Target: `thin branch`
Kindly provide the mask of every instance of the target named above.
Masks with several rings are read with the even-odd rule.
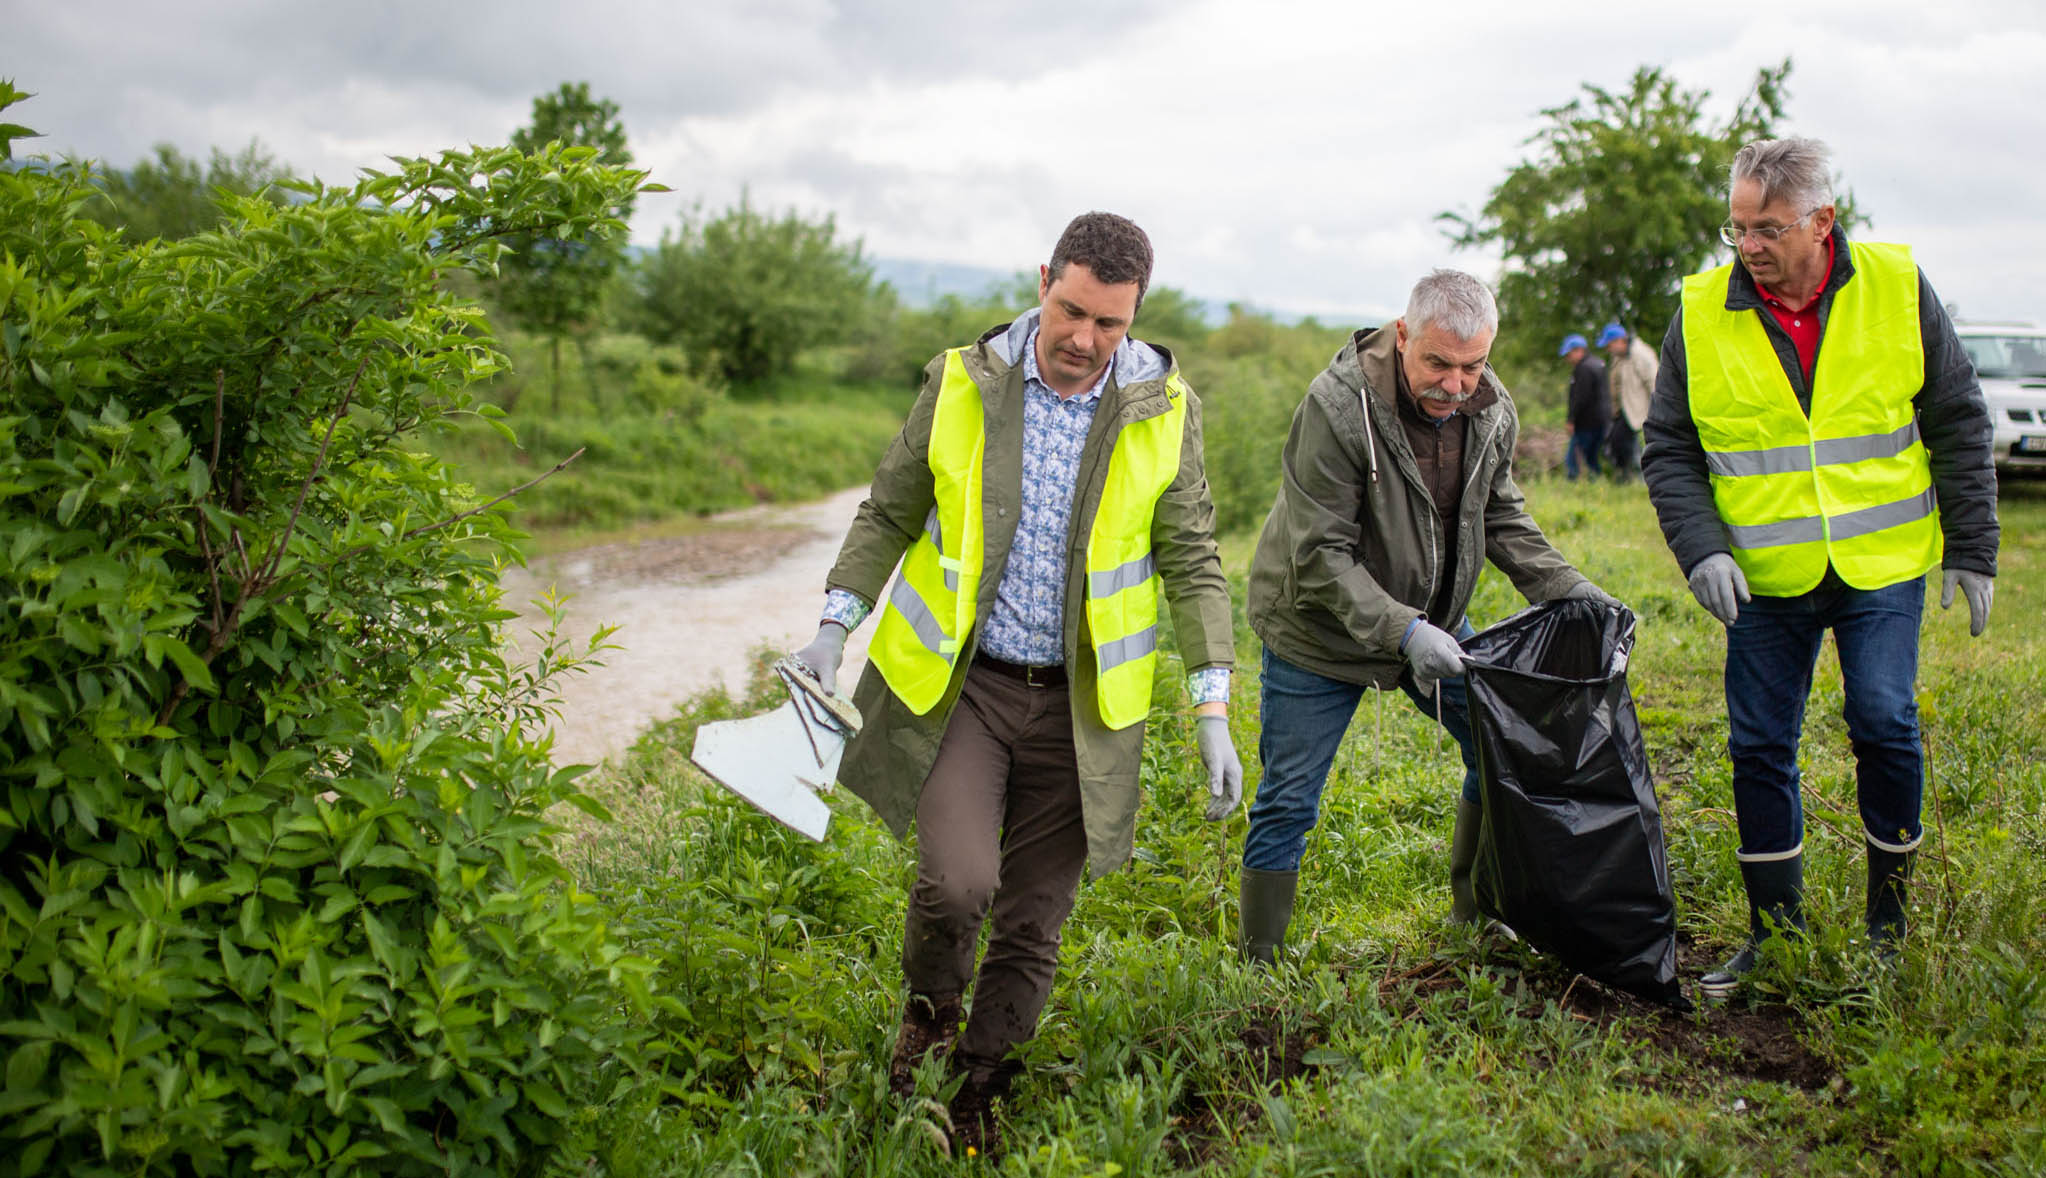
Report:
[[[285,551],[310,488],[321,474],[331,442],[340,422],[345,416],[369,359],[364,357],[353,376],[323,438],[320,449],[300,489],[292,510],[275,548],[254,589],[259,592],[267,588]]]
[[[564,469],[586,451],[586,446],[580,448],[543,473],[479,506],[442,520],[407,531],[401,535],[400,540],[408,540],[448,526],[488,510],[492,507],[527,490]],[[372,544],[361,544],[343,553],[331,563],[340,564],[372,548]]]
[[[217,559],[210,546],[209,523],[203,509],[204,502],[211,497],[217,477],[223,427],[222,420],[224,413],[224,369],[217,369],[215,415],[211,455],[209,459],[207,493],[197,506],[199,533],[211,585],[212,630],[216,633],[225,625],[222,610],[222,596]]]
[[[326,431],[318,454],[301,487],[293,508],[272,555],[260,574],[245,574],[240,594],[233,608],[210,637],[206,650],[198,656],[202,665],[209,666],[225,647],[247,604],[268,588],[284,553],[311,485],[318,479],[340,420],[345,416],[368,362],[367,356],[359,365]],[[190,690],[190,681],[181,675],[169,698],[160,711],[157,720],[159,726],[165,725]],[[246,568],[246,551],[242,554]]]
[[[585,451],[587,447],[579,447],[576,451],[559,462],[549,470],[477,507],[441,521],[408,531],[403,535],[403,539],[411,539],[481,513],[501,502],[527,490],[564,469]]]

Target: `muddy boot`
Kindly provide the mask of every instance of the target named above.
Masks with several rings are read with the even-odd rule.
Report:
[[[1763,942],[1779,931],[1792,936],[1805,928],[1801,910],[1802,882],[1802,854],[1787,859],[1758,862],[1742,862],[1740,866],[1750,906],[1751,934],[1747,943],[1730,959],[1700,978],[1700,990],[1707,1001],[1722,1002],[1732,994],[1744,976],[1754,969]]]
[[[951,1151],[955,1158],[978,1158],[993,1162],[999,1162],[1002,1146],[996,1103],[1006,1097],[1015,1071],[1014,1065],[1005,1065],[992,1070],[969,1069],[947,1107],[947,1117],[951,1127]]]
[[[889,1089],[899,1098],[908,1098],[915,1093],[915,1070],[932,1050],[949,1051],[962,1023],[963,1009],[960,995],[933,996],[911,993],[906,1001],[903,1019],[889,1068]]]
[[[1482,808],[1480,804],[1459,799],[1450,848],[1450,884],[1451,898],[1450,921],[1457,924],[1475,923],[1480,915],[1475,897],[1473,875],[1482,821]]]
[[[1892,965],[1899,957],[1907,928],[1906,905],[1908,886],[1915,859],[1915,851],[1892,852],[1870,844],[1867,848],[1867,886],[1866,927],[1871,945],[1879,961]]]
[[[1246,960],[1264,966],[1273,965],[1289,924],[1297,888],[1298,871],[1274,871],[1245,867],[1241,870],[1239,915],[1240,925],[1239,950]]]

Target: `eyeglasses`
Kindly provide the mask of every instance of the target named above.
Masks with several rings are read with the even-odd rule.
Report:
[[[1807,221],[1820,208],[1826,207],[1822,205],[1809,209],[1794,221],[1782,226],[1767,226],[1743,227],[1729,221],[1719,228],[1720,239],[1728,246],[1738,248],[1744,237],[1751,236],[1764,243],[1773,244],[1786,233]]]

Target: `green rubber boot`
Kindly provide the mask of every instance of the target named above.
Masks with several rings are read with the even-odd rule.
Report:
[[[1475,923],[1479,917],[1473,882],[1473,874],[1482,822],[1482,805],[1459,799],[1450,847],[1450,886],[1451,898],[1450,921],[1460,924]]]
[[[1866,928],[1871,945],[1879,959],[1887,963],[1897,960],[1907,929],[1906,904],[1909,882],[1914,865],[1915,851],[1894,852],[1869,844],[1867,848],[1867,884]]]
[[[1247,960],[1266,966],[1274,964],[1277,951],[1283,944],[1285,932],[1290,921],[1297,888],[1298,871],[1273,871],[1244,867],[1241,872],[1240,893],[1240,927],[1239,950]]]

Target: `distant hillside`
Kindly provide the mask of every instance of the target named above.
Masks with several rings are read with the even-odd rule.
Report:
[[[966,299],[978,299],[995,289],[1008,287],[1021,271],[1003,271],[992,268],[953,263],[877,257],[868,257],[875,278],[891,285],[906,306],[918,309],[926,308],[944,296],[951,295]]]

